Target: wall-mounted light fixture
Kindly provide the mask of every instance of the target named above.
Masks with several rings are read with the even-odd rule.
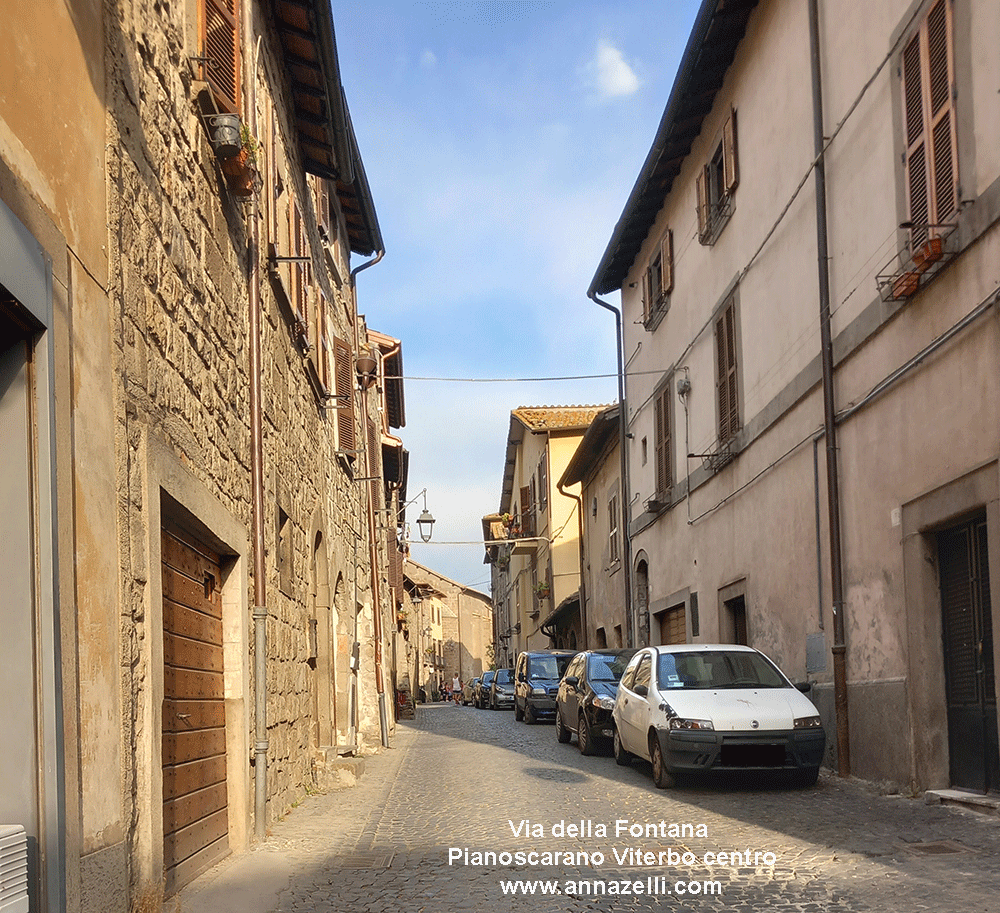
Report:
[[[359,384],[362,390],[368,390],[374,383],[376,378],[377,362],[370,349],[365,348],[356,356],[355,365]]]

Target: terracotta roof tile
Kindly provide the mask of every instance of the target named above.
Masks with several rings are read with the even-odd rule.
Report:
[[[596,415],[606,408],[606,405],[581,405],[579,406],[522,406],[512,411],[512,416],[516,418],[530,430],[535,431],[558,429],[584,428],[590,425]]]

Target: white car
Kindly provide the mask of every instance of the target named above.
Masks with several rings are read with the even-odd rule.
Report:
[[[723,644],[647,646],[634,655],[622,676],[612,714],[615,726],[613,751],[618,764],[627,766],[635,755],[652,763],[654,781],[659,788],[673,787],[677,773],[711,771],[790,772],[799,785],[815,784],[825,749],[825,733],[817,708],[765,655],[749,647]]]

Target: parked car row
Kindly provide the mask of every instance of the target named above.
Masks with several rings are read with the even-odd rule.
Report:
[[[616,763],[625,766],[637,758],[650,763],[655,784],[662,789],[675,785],[677,775],[693,773],[727,773],[739,776],[781,774],[800,786],[815,784],[824,755],[826,736],[818,710],[805,694],[810,684],[794,685],[763,653],[746,646],[720,644],[654,645],[639,649],[593,650],[576,653],[552,650],[521,653],[515,671],[515,718],[529,724],[545,718],[554,718],[556,739],[567,744],[575,734],[580,752],[586,755],[611,742]]]
[[[514,697],[513,693],[512,672],[508,668],[499,670],[488,670],[479,677],[471,680],[463,686],[462,699],[463,706],[471,704],[480,709],[510,709],[513,705]]]

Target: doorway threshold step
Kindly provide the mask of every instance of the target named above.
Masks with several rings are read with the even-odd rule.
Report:
[[[993,793],[987,795],[962,789],[938,789],[926,791],[924,796],[925,804],[932,805],[937,804],[963,807],[982,814],[1000,817],[1000,795]]]

